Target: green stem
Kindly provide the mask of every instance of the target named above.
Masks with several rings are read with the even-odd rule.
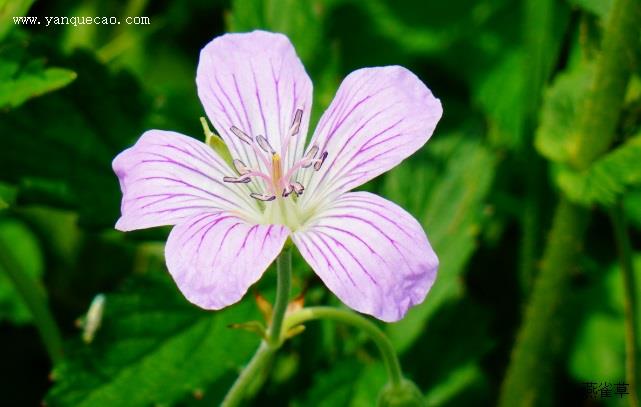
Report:
[[[595,74],[592,80],[590,92],[581,108],[583,113],[580,119],[578,131],[574,134],[573,147],[571,153],[573,166],[580,170],[585,169],[599,156],[607,151],[614,138],[620,112],[623,105],[628,82],[634,65],[635,48],[639,38],[639,22],[641,18],[641,2],[637,0],[615,0],[606,23],[602,45],[602,51],[597,62]]]
[[[264,340],[248,364],[243,370],[229,391],[221,404],[221,407],[232,407],[240,405],[246,396],[247,390],[253,383],[255,379],[266,367],[277,349],[269,346]]]
[[[523,324],[517,338],[500,396],[499,406],[528,406],[547,405],[546,401],[541,399],[549,393],[540,389],[549,389],[552,384],[551,370],[555,359],[558,355],[563,334],[560,330],[561,314],[563,310],[563,302],[570,278],[570,270],[575,266],[577,254],[581,244],[588,218],[588,212],[563,198],[557,208],[541,270],[532,289],[530,301],[525,311]]]
[[[46,301],[46,296],[42,287],[38,285],[36,281],[26,274],[17,260],[14,255],[4,242],[0,240],[0,269],[4,269],[10,279],[13,283],[17,291],[30,311],[32,315],[36,326],[50,358],[53,364],[59,363],[63,357],[63,349],[61,335],[57,325],[51,313]]]
[[[555,362],[563,345],[563,336],[560,330],[563,319],[563,300],[566,296],[571,272],[576,263],[576,253],[582,242],[589,216],[587,210],[574,205],[562,197],[556,208],[553,225],[544,254],[542,268],[533,288],[530,300],[525,312],[524,319],[516,340],[499,399],[500,406],[530,406],[551,404],[550,396]],[[605,27],[602,50],[599,56],[589,95],[581,109],[582,114],[573,139],[572,164],[577,169],[587,168],[595,158],[607,150],[614,138],[614,134],[630,74],[633,50],[638,40],[638,20],[639,0],[615,0]]]
[[[392,386],[397,387],[401,385],[403,378],[400,364],[390,341],[379,327],[368,319],[360,315],[350,311],[331,307],[322,306],[304,308],[287,316],[285,320],[285,326],[286,330],[290,329],[307,321],[321,319],[330,319],[345,323],[356,327],[366,332],[375,343],[379,350],[387,370],[389,379]]]
[[[282,344],[284,339],[283,332],[283,323],[289,302],[289,298],[291,285],[291,248],[285,248],[278,257],[277,262],[277,291],[267,339],[262,341],[258,349],[248,364],[243,370],[228,392],[220,406],[227,407],[231,407],[238,406],[248,395],[250,387],[254,384],[256,379],[266,367],[278,349]]]
[[[289,302],[291,283],[291,249],[285,248],[277,260],[277,289],[269,333],[269,341],[270,345],[277,348],[282,343],[283,337],[283,322]]]
[[[637,303],[635,288],[636,287],[630,242],[628,237],[625,216],[621,201],[611,210],[611,216],[618,253],[620,261],[624,291],[624,301],[626,356],[626,377],[628,382],[631,383],[630,396],[630,405],[633,407],[639,407],[638,391],[639,379],[638,363],[637,332],[637,321],[636,317]]]

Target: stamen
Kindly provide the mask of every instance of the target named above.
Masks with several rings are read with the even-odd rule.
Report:
[[[269,195],[252,192],[250,195],[251,197],[260,201],[266,202],[274,200],[276,197],[273,195]]]
[[[235,169],[238,173],[240,175],[244,175],[251,171],[241,160],[237,159],[233,159],[233,165]]]
[[[313,145],[310,149],[306,155],[305,155],[304,159],[306,163],[302,165],[302,168],[307,168],[311,166],[314,162],[313,160],[319,150],[319,146]]]
[[[293,189],[296,194],[297,195],[299,196],[303,194],[304,188],[304,187],[301,183],[297,182],[294,182],[294,183],[290,185]]]
[[[232,126],[230,129],[234,135],[235,135],[244,142],[248,144],[251,144],[252,140],[252,138],[244,132],[235,126]]]
[[[249,176],[235,177],[226,176],[222,178],[224,182],[233,183],[249,183],[251,180]]]
[[[266,152],[273,154],[271,155],[275,154],[275,151],[269,143],[267,139],[261,135],[257,135],[256,140],[261,149]]]
[[[300,125],[302,117],[303,112],[301,109],[297,109],[290,131],[290,137],[297,135],[300,129]]]
[[[314,165],[314,169],[315,171],[319,171],[325,160],[328,155],[328,152],[326,151],[321,154],[320,158],[315,161]]]
[[[293,185],[290,184],[285,187],[287,188],[284,188],[282,193],[282,197],[286,198],[288,196],[294,191],[294,189]]]

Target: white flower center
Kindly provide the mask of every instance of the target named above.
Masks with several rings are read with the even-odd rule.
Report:
[[[303,111],[298,108],[285,141],[283,157],[275,151],[266,138],[261,135],[252,137],[236,126],[230,128],[231,132],[243,142],[249,144],[268,171],[263,171],[259,168],[250,168],[241,160],[234,158],[232,162],[238,176],[227,176],[223,178],[223,182],[248,184],[257,178],[262,179],[265,185],[263,188],[258,182],[250,196],[264,204],[263,216],[261,220],[266,223],[287,225],[292,231],[298,229],[306,218],[300,211],[295,199],[304,193],[305,187],[299,182],[295,180],[298,172],[313,166],[313,170],[319,171],[328,155],[326,151],[318,155],[319,147],[315,145],[308,150],[307,154],[289,168],[283,168],[283,163],[288,161],[286,159],[291,141],[299,132]],[[287,199],[291,194],[293,199]]]

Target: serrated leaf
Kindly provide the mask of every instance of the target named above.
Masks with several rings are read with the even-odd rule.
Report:
[[[28,227],[21,222],[17,220],[9,218],[0,218],[0,238],[8,248],[10,247],[15,256],[16,261],[20,264],[22,272],[26,273],[28,277],[39,282],[43,274],[44,266],[42,253],[37,239]],[[31,313],[18,293],[13,284],[7,276],[5,271],[0,265],[0,320],[8,320],[17,324],[29,323],[32,319]]]
[[[641,135],[632,138],[625,143],[594,162],[586,171],[577,172],[565,167],[560,168],[556,175],[556,182],[567,197],[576,203],[587,205],[600,204],[606,206],[610,206],[615,203],[618,197],[630,186],[637,186],[641,184]]]
[[[489,150],[477,140],[462,137],[441,135],[430,143],[429,151],[433,155],[428,164],[419,165],[408,163],[393,170],[385,179],[383,195],[401,205],[417,217],[424,227],[441,262],[436,281],[424,303],[411,309],[403,320],[387,326],[387,332],[398,351],[402,353],[416,340],[423,330],[426,322],[444,303],[462,293],[459,277],[476,246],[476,239],[483,217],[483,203],[486,199],[494,177],[496,160]]]
[[[592,73],[592,65],[578,65],[563,73],[558,75],[551,87],[545,91],[539,124],[535,138],[535,146],[540,154],[553,161],[563,163],[568,162],[572,148],[571,142],[575,139],[572,135],[576,131],[579,114],[591,83]]]
[[[133,281],[124,291],[106,296],[103,320],[91,344],[83,344],[79,338],[69,342],[67,359],[54,369],[55,384],[45,400],[49,406],[142,406],[171,404],[219,380],[233,380],[239,370],[259,344],[255,336],[229,329],[227,325],[255,318],[255,312],[250,303],[244,302],[219,312],[208,312],[189,304],[177,290],[166,273],[151,274]]]
[[[72,82],[77,77],[76,73],[68,69],[47,66],[44,58],[30,56],[28,48],[28,41],[20,39],[0,45],[0,109],[5,107],[16,108],[30,99],[61,88]]]

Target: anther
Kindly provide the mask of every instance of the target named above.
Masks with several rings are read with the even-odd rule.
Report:
[[[273,195],[269,195],[252,192],[250,195],[251,197],[260,201],[262,201],[266,202],[274,200],[276,197]]]
[[[244,142],[248,144],[251,144],[252,140],[252,138],[244,132],[235,126],[231,126],[230,130],[235,135]]]
[[[227,176],[223,177],[223,179],[224,182],[233,183],[249,183],[251,180],[249,176],[243,177],[234,177]]]
[[[293,189],[293,190],[298,196],[302,195],[304,190],[304,186],[300,183],[298,182],[294,182],[294,183],[290,185]]]
[[[304,157],[304,160],[307,161],[303,166],[302,164],[302,168],[307,168],[311,166],[314,163],[313,160],[319,150],[319,146],[313,145]]]
[[[320,170],[320,169],[323,164],[325,160],[328,155],[328,152],[326,151],[321,154],[321,155],[314,163],[314,170],[316,171]]]
[[[241,160],[237,159],[233,159],[233,165],[235,169],[239,175],[244,175],[247,173],[251,171]]]
[[[293,136],[297,135],[300,129],[300,125],[302,117],[303,112],[301,109],[297,109],[290,131],[290,136]]]
[[[289,184],[286,188],[284,188],[282,193],[282,197],[285,198],[291,194],[294,190],[294,189],[293,185]]]
[[[256,138],[258,144],[262,150],[271,154],[275,154],[275,151],[269,143],[267,139],[261,135],[256,136]]]

